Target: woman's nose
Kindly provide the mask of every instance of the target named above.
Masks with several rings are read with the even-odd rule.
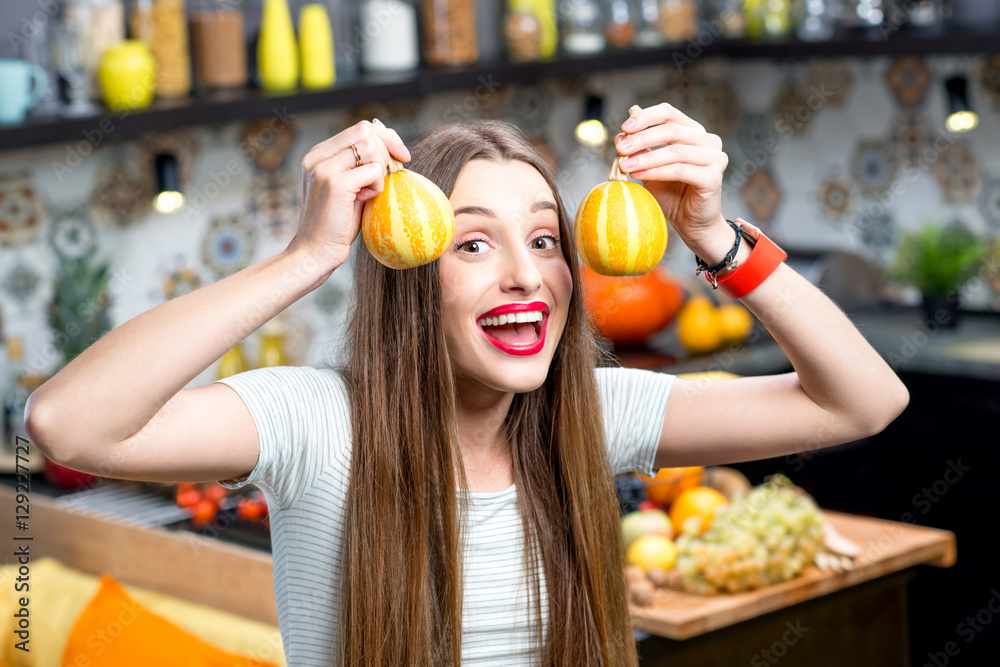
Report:
[[[526,247],[515,248],[504,252],[502,284],[501,286],[504,291],[514,291],[529,294],[533,293],[541,287],[542,279],[541,274],[531,254]]]

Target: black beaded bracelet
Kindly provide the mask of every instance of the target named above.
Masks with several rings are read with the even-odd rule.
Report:
[[[726,222],[734,229],[736,236],[734,244],[722,261],[710,266],[703,260],[699,256],[695,255],[696,263],[696,277],[703,271],[710,275],[713,289],[717,289],[716,274],[724,268],[731,270],[737,266],[736,257],[739,250],[743,235],[742,225],[726,218]]]

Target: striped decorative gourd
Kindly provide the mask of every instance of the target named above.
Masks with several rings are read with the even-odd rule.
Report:
[[[608,182],[594,187],[581,203],[577,211],[575,222],[575,238],[578,250],[585,264],[597,273],[607,276],[642,276],[654,269],[663,257],[667,244],[668,231],[664,213],[655,199],[643,186],[629,181],[619,168],[619,157],[615,157]]]
[[[455,223],[453,210],[448,199],[438,186],[424,176],[405,169],[399,161],[391,159],[388,173],[385,178],[383,191],[365,203],[362,220],[362,232],[365,243],[372,255],[381,263],[390,268],[399,269],[413,268],[433,261],[441,255],[452,240]]]

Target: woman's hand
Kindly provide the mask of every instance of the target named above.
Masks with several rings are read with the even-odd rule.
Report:
[[[362,121],[313,147],[303,158],[303,202],[298,229],[287,250],[306,249],[334,270],[346,261],[351,245],[359,233],[364,203],[382,191],[390,156],[404,162],[410,159],[409,152],[396,132],[377,121]]]
[[[722,142],[718,136],[706,132],[705,128],[670,105],[663,103],[637,112],[621,126],[625,133],[615,136],[617,151],[623,156],[619,164],[621,170],[642,181],[647,190],[657,199],[667,219],[689,247],[697,248],[707,241],[709,236],[717,237],[720,227],[732,244],[732,235],[721,213],[722,176],[728,163],[728,157],[722,150]]]

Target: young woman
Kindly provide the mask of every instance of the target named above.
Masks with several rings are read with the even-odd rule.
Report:
[[[437,128],[416,143],[408,167],[429,177],[448,195],[457,217],[453,243],[437,262],[405,271],[386,269],[361,248],[356,252],[348,363],[341,370],[281,367],[253,370],[201,388],[183,388],[234,344],[323,282],[346,261],[358,234],[363,202],[379,193],[390,155],[407,162],[411,154],[391,129],[364,121],[317,145],[303,158],[304,190],[300,229],[285,251],[225,279],[160,305],[105,335],[30,397],[27,430],[46,455],[67,466],[111,477],[164,482],[220,480],[231,489],[252,483],[265,491],[271,515],[276,598],[289,665],[401,666],[462,664],[627,665],[636,663],[623,574],[623,548],[612,474],[670,466],[719,464],[771,457],[853,440],[881,431],[908,403],[906,388],[833,303],[785,264],[776,263],[742,299],[779,342],[796,370],[790,374],[704,383],[635,369],[601,368],[581,297],[570,223],[547,166],[515,127],[495,122]],[[735,234],[719,209],[725,158],[719,138],[664,103],[635,114],[615,139],[624,169],[645,182],[682,240],[709,265],[719,262],[734,244]],[[735,259],[752,264],[748,242]]]

